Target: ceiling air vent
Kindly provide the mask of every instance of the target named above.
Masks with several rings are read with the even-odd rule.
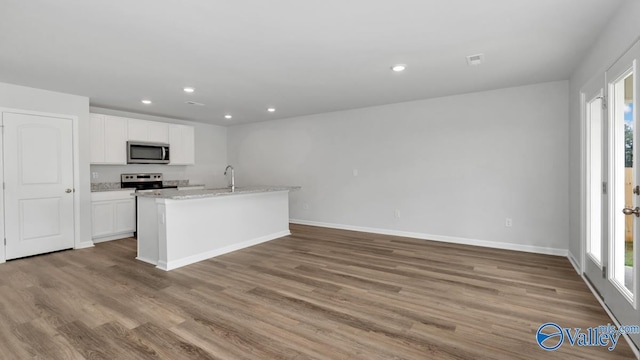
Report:
[[[476,54],[474,55],[470,55],[465,58],[467,58],[467,62],[469,66],[474,66],[479,65],[483,62],[484,58],[484,54]]]
[[[196,102],[194,101],[187,101],[186,104],[199,106],[203,106],[206,104]]]

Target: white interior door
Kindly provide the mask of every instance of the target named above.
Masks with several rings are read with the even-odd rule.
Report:
[[[74,208],[72,120],[68,119],[20,113],[4,112],[2,118],[4,129],[3,136],[4,180],[6,259],[12,259],[74,247]]]

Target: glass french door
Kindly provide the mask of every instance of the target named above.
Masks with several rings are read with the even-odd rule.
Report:
[[[638,242],[640,237],[640,131],[636,107],[639,102],[638,63],[640,59],[640,44],[636,44],[601,76],[592,80],[582,89],[583,119],[585,127],[585,141],[586,145],[585,162],[586,175],[585,179],[586,219],[584,259],[584,275],[597,291],[611,312],[622,325],[638,325],[640,321],[638,308],[639,272]],[[630,335],[636,345],[640,345],[640,334]]]
[[[605,76],[603,74],[588,82],[582,89],[582,97],[583,117],[585,132],[584,140],[586,144],[585,161],[586,176],[585,181],[586,226],[585,239],[584,274],[594,287],[602,294],[601,290],[605,285],[605,276],[608,250],[604,243],[607,231],[607,223],[605,219],[606,209],[604,205],[606,201],[606,176],[607,160],[605,156],[605,150],[607,129],[605,122]]]

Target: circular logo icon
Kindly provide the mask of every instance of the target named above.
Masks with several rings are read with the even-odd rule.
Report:
[[[554,351],[562,345],[564,340],[564,336],[561,327],[554,323],[545,323],[538,328],[536,335],[536,339],[539,346],[543,349],[549,351]]]

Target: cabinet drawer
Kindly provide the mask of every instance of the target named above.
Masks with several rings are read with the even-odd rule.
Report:
[[[134,198],[132,194],[135,192],[135,189],[126,189],[122,190],[106,191],[91,192],[91,201],[97,201],[118,200]]]

